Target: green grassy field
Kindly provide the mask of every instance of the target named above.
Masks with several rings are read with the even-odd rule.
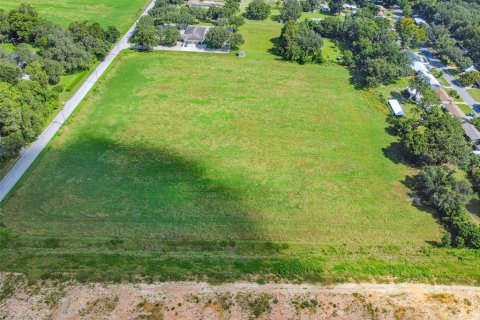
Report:
[[[75,278],[81,281],[162,280],[206,279],[211,281],[256,280],[288,280],[329,282],[376,279],[380,281],[403,280],[473,283],[479,278],[478,259],[480,254],[472,250],[451,250],[435,248],[441,230],[430,213],[414,208],[404,182],[412,172],[401,161],[395,139],[386,132],[386,107],[369,92],[357,90],[350,84],[348,71],[337,65],[300,65],[283,62],[269,52],[281,26],[273,21],[249,22],[244,28],[246,59],[232,55],[164,52],[146,53],[130,52],[122,56],[100,82],[11,196],[1,205],[0,270],[24,272],[31,278]]]
[[[122,33],[127,31],[138,17],[143,9],[150,0],[62,0],[2,0],[0,4],[0,9],[10,10],[18,7],[20,3],[28,3],[34,6],[39,12],[40,16],[46,18],[47,20],[67,26],[73,21],[80,21],[87,20],[91,22],[97,22],[106,27],[110,25],[116,26]]]

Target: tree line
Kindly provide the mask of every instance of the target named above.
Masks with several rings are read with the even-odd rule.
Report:
[[[472,185],[465,180],[457,178],[457,172],[466,172],[472,179],[473,184],[476,188],[480,187],[480,161],[472,152],[472,146],[465,140],[464,133],[460,121],[441,108],[427,81],[420,77],[411,81],[410,86],[422,97],[418,104],[418,108],[414,109],[411,117],[400,117],[391,116],[389,120],[395,133],[398,137],[407,160],[419,169],[419,173],[413,180],[412,187],[424,202],[435,209],[438,218],[447,231],[441,240],[444,246],[480,248],[480,226],[469,220],[466,208],[467,203],[472,199],[473,193]]]
[[[0,49],[0,162],[4,161],[17,156],[21,148],[35,139],[42,130],[46,120],[54,109],[58,107],[58,98],[63,89],[59,84],[61,76],[67,73],[74,73],[88,68],[94,61],[103,59],[107,54],[112,44],[116,42],[121,33],[114,27],[102,28],[98,23],[74,22],[67,28],[49,22],[40,17],[34,7],[23,3],[19,8],[7,12],[0,9],[0,43],[10,43],[15,45],[12,53]]]
[[[208,9],[193,5],[187,6],[185,0],[157,0],[153,8],[149,11],[148,15],[141,18],[138,23],[134,34],[131,41],[137,44],[146,50],[150,50],[154,47],[159,45],[166,46],[175,46],[181,38],[180,28],[196,24],[200,22],[208,22],[213,23],[216,27],[209,29],[206,35],[205,42],[207,47],[216,49],[227,46],[235,50],[244,43],[243,37],[237,31],[240,26],[244,24],[244,18],[237,13],[240,11],[240,3],[236,0],[226,0],[224,6],[213,6]]]

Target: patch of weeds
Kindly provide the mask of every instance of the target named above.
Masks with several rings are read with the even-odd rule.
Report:
[[[48,248],[55,249],[60,247],[60,244],[59,239],[55,238],[49,238],[45,240],[44,239],[44,244],[45,248]]]
[[[16,287],[18,279],[18,276],[14,275],[6,275],[0,288],[0,302],[1,302],[7,299],[12,296]]]
[[[196,295],[192,294],[189,294],[185,296],[185,300],[188,302],[197,304],[200,303],[200,297]]]
[[[140,303],[139,303],[138,307],[143,309],[149,313],[146,317],[141,319],[156,320],[160,320],[164,319],[163,315],[163,311],[165,308],[164,304],[159,302],[155,303],[151,303],[145,300],[144,300]],[[166,308],[167,312],[170,309]]]
[[[233,305],[233,297],[231,293],[218,293],[216,294],[217,298],[217,301],[221,306],[224,311],[229,310]]]
[[[88,302],[86,306],[79,311],[79,315],[82,317],[89,315],[99,314],[101,312],[105,312],[105,311],[109,312],[113,311],[116,307],[119,301],[118,296],[116,296],[112,298],[100,298],[95,300],[91,302]]]
[[[319,306],[319,304],[315,297],[309,297],[305,295],[302,296],[297,296],[291,300],[292,305],[294,306],[297,311],[297,312],[301,309],[313,310]]]
[[[371,320],[375,320],[379,319],[379,315],[380,311],[377,307],[374,308],[372,304],[373,303],[368,303],[364,305],[365,308],[367,313]]]
[[[355,293],[352,293],[352,296],[357,299],[364,299],[364,296],[361,294],[357,292],[353,292]]]
[[[453,295],[445,293],[442,293],[438,294],[433,294],[429,296],[429,298],[437,301],[444,304],[451,303],[455,302]]]
[[[247,309],[251,315],[250,318],[253,319],[257,319],[265,313],[271,310],[271,303],[274,297],[270,294],[263,293],[258,295],[251,293],[245,294],[247,293],[239,293],[236,297],[237,301],[242,308]]]
[[[314,281],[320,281],[323,271],[320,267],[318,267],[314,261],[308,260],[291,259],[289,260],[283,261],[273,266],[273,272],[278,275],[284,278],[290,279],[298,277],[302,277],[309,280]]]

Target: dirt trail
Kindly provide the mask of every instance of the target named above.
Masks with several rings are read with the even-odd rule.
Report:
[[[476,319],[480,319],[480,287],[456,286],[436,286],[419,284],[344,284],[329,286],[310,285],[234,283],[215,286],[204,283],[172,283],[104,285],[100,284],[82,285],[71,283],[54,284],[50,282],[28,287],[22,275],[0,274],[0,319],[147,319],[300,319]]]

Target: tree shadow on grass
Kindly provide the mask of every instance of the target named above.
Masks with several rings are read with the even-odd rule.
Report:
[[[273,45],[266,51],[269,53],[275,56],[275,60],[280,61],[284,61],[280,53],[279,47],[280,39],[281,38],[278,37],[270,39],[270,43]]]
[[[476,216],[479,220],[480,222],[480,199],[475,198],[471,200],[466,206],[467,211]]]
[[[363,90],[366,88],[365,83],[365,82],[359,72],[358,72],[352,67],[348,68],[348,69],[350,73],[349,83],[357,90]]]
[[[389,146],[382,149],[382,151],[385,157],[389,159],[394,163],[396,164],[400,164],[409,165],[405,158],[403,152],[404,154],[403,148],[400,142],[392,142]]]
[[[23,220],[19,228],[28,230],[29,226],[39,235],[72,236],[124,237],[129,238],[136,237],[156,239],[182,240],[245,239],[262,239],[255,225],[253,208],[247,208],[242,199],[242,193],[240,189],[226,183],[212,178],[205,173],[205,169],[194,160],[167,150],[152,149],[144,146],[118,144],[111,140],[83,136],[80,140],[60,150],[51,150],[38,174],[23,186],[29,195],[29,199],[16,199],[17,204],[22,210],[18,213]],[[44,193],[46,187],[50,192]],[[10,214],[10,220],[15,218]]]
[[[35,279],[76,279],[82,282],[115,281],[138,281],[205,280],[223,282],[254,277],[297,279],[319,281],[323,272],[317,262],[305,261],[284,254],[287,244],[269,241],[257,227],[255,208],[246,205],[238,173],[228,177],[223,174],[209,174],[195,158],[180,155],[171,150],[156,149],[138,145],[124,145],[108,139],[87,136],[61,148],[51,148],[19,191],[29,195],[28,199],[18,195],[11,200],[20,211],[11,212],[6,222],[8,227],[21,219],[24,227],[32,229],[15,230],[16,236],[3,244],[16,250],[1,257],[0,270],[22,272]],[[34,235],[29,231],[43,230],[44,234]]]
[[[446,227],[444,223],[438,213],[429,203],[422,201],[419,195],[420,191],[418,185],[418,175],[414,176],[407,176],[402,182],[409,190],[408,196],[412,198],[412,205],[423,213],[429,214],[437,223],[439,226]],[[442,243],[434,240],[427,240],[424,242],[433,247],[442,247]]]
[[[272,15],[268,18],[272,21],[276,22],[281,23],[281,17],[278,13],[277,15]]]

